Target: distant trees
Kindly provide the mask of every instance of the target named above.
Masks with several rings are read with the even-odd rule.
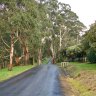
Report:
[[[59,55],[61,51],[69,46],[79,43],[80,33],[85,26],[84,27],[83,23],[80,22],[77,15],[72,11],[70,5],[58,2],[57,0],[49,0],[48,2],[48,6],[49,16],[48,16],[52,23],[51,22],[51,27],[49,28],[51,33],[50,38],[51,36],[51,44],[52,56],[55,58],[59,59],[60,56]]]
[[[70,5],[58,2],[58,0],[12,0],[1,0],[0,3],[0,63],[2,68],[2,66],[4,67],[5,65],[9,67],[8,68],[10,71],[14,65],[19,65],[19,63],[26,64],[31,63],[28,61],[32,60],[33,64],[35,60],[39,64],[41,64],[42,58],[43,57],[44,59],[44,56],[50,56],[50,54],[53,58],[57,58],[61,57],[59,55],[63,49],[67,49],[66,48],[79,42],[80,34],[79,34],[85,26],[80,22],[77,15],[71,9]]]
[[[66,51],[66,56],[69,61],[71,60],[72,61],[83,61],[81,62],[86,61],[87,61],[91,63],[96,63],[96,22],[94,23],[90,26],[90,29],[85,32],[85,33],[81,38],[81,40],[79,44],[76,44],[67,48]]]
[[[83,35],[82,46],[85,48],[83,48],[86,52],[88,60],[92,63],[96,63],[96,22],[94,23],[90,26],[90,29],[86,32],[84,36]]]

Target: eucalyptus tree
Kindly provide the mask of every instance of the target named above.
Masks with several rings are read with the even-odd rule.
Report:
[[[7,14],[8,10],[8,5],[7,7],[6,1],[1,0],[0,3],[0,39],[1,43],[0,41],[1,45],[0,43],[1,47],[0,48],[2,51],[1,50],[1,54],[3,54],[3,55],[1,55],[2,60],[5,58],[4,54],[5,52],[5,51],[10,49],[10,47],[6,42],[3,37],[4,37],[5,33],[9,33],[10,28],[8,24],[8,18],[9,14]],[[4,50],[2,50],[2,49],[3,49]],[[10,53],[10,52],[9,51],[9,53]],[[3,63],[4,62],[2,62],[2,63]]]
[[[33,56],[31,57],[33,58],[38,56],[38,61],[39,65],[41,63],[42,55],[42,51],[44,47],[44,40],[42,43],[42,39],[43,41],[45,37],[46,38],[50,39],[51,43],[49,44],[52,52],[52,57],[55,58],[57,52],[63,48],[66,42],[66,37],[69,38],[73,37],[83,28],[81,22],[79,22],[77,15],[73,12],[71,10],[70,6],[66,4],[60,3],[56,0],[35,0],[37,1],[31,0],[9,0],[11,1],[5,0],[1,0],[0,3],[0,32],[1,36],[0,39],[4,44],[4,48],[6,45],[7,53],[9,49],[10,50],[9,52],[10,56],[9,65],[9,70],[12,70],[13,62],[14,57],[17,56],[16,62],[18,63],[21,59],[21,58],[25,58],[24,59],[25,64],[27,64],[29,59],[29,55]],[[7,42],[4,35],[7,35],[4,33],[8,33],[9,38]],[[64,44],[63,42],[64,40]]]
[[[58,11],[58,0],[48,0],[47,3],[48,13],[48,17],[50,21],[50,24],[51,22],[49,29],[48,27],[50,34],[50,36],[49,37],[51,41],[51,43],[50,47],[52,55],[53,61],[54,64],[54,59],[56,54],[55,49],[55,34],[54,25],[56,21],[57,17],[56,19]]]
[[[80,33],[85,26],[84,27],[83,23],[80,22],[78,16],[76,15],[77,14],[72,11],[71,12],[71,8],[70,5],[62,3],[59,3],[59,7],[57,20],[56,24],[58,28],[59,32],[58,36],[59,38],[59,49],[60,51],[62,47],[67,47],[67,41],[70,41],[68,39],[72,38],[73,36],[75,38],[80,35]]]
[[[48,0],[47,2],[48,6],[47,4],[48,10],[48,17],[51,21],[52,26],[51,26],[50,30],[51,34],[50,38],[51,36],[51,48],[53,55],[53,57],[57,55],[55,54],[59,53],[57,52],[71,45],[70,40],[76,43],[76,41],[79,41],[74,39],[78,37],[79,37],[80,34],[79,34],[85,26],[84,26],[82,22],[80,22],[78,17],[72,10],[71,12],[71,8],[70,5],[58,2],[57,0]]]
[[[49,0],[35,0],[39,2],[37,2],[38,4],[39,15],[38,20],[38,26],[37,30],[39,33],[39,41],[38,54],[38,63],[41,64],[42,54],[43,56],[42,52],[44,47],[43,48],[44,44],[44,41],[43,40],[47,37],[48,37],[50,33],[49,32],[49,28],[51,25],[50,19],[48,17],[49,15],[48,14],[47,1]]]
[[[29,53],[28,49],[29,51],[29,49],[28,45],[29,46],[31,47],[32,46],[32,42],[29,41],[32,41],[33,37],[34,39],[36,35],[40,33],[38,31],[37,33],[38,22],[38,18],[39,16],[37,8],[38,7],[35,1],[32,0],[30,1],[23,2],[25,6],[25,10],[22,17],[21,17],[23,22],[20,24],[24,25],[22,27],[20,39],[21,42],[23,47],[23,54],[25,59],[26,65],[28,63]],[[22,32],[23,30],[23,34]],[[31,43],[31,46],[30,45]]]
[[[3,12],[1,15],[3,14],[3,16],[0,16],[1,20],[2,19],[2,23],[5,23],[5,24],[7,27],[4,26],[4,24],[0,24],[2,25],[0,27],[3,27],[0,29],[4,30],[5,33],[6,31],[9,32],[10,36],[10,59],[9,70],[12,70],[13,63],[14,51],[14,47],[16,42],[19,41],[22,47],[23,53],[24,58],[26,63],[27,63],[29,57],[28,44],[27,44],[29,39],[28,39],[30,35],[35,33],[33,32],[37,27],[38,18],[37,20],[38,15],[37,4],[34,0],[26,0],[28,1],[22,0],[23,1],[16,0],[6,1],[8,0],[6,0],[0,1],[2,2],[0,3],[4,5],[1,5],[5,7],[0,11],[4,11]],[[5,18],[3,19],[1,18]]]

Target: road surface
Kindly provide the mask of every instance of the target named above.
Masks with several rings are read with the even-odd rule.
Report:
[[[59,70],[57,66],[51,64],[51,62],[48,63],[50,64],[45,65],[41,65],[40,67],[32,69],[20,75],[13,78],[2,83],[0,83],[0,96],[62,96],[60,90],[60,86],[58,77],[59,75]]]

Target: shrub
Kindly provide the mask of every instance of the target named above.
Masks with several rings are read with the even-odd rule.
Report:
[[[92,48],[90,48],[87,53],[87,57],[89,61],[89,62],[94,63],[96,63],[96,50],[95,50]]]

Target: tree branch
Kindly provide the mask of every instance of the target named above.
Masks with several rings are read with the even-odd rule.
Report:
[[[8,52],[9,52],[11,51],[6,48],[4,49]]]
[[[8,56],[4,56],[4,58],[10,57],[10,55],[6,55]]]
[[[18,40],[17,38],[14,42],[14,45]]]
[[[4,44],[9,48],[11,47],[4,41],[4,40],[2,36],[1,37],[1,38]]]

